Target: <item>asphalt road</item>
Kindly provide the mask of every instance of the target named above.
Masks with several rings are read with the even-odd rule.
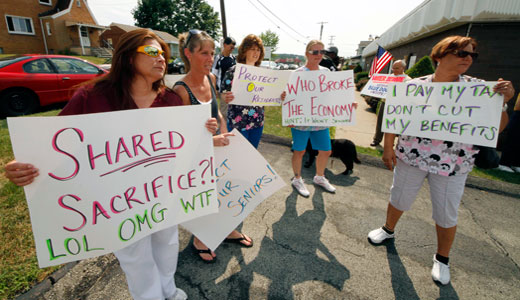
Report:
[[[216,250],[218,261],[211,265],[204,264],[192,252],[189,245],[193,236],[184,230],[180,232],[180,251],[178,269],[175,277],[177,285],[188,293],[189,299],[520,299],[520,226],[518,221],[520,214],[520,186],[472,178],[468,182],[459,212],[458,232],[450,256],[452,283],[446,286],[439,286],[431,280],[432,257],[436,249],[435,228],[431,216],[431,207],[427,183],[423,186],[411,211],[404,214],[396,230],[396,241],[377,247],[367,243],[367,233],[384,222],[393,173],[384,169],[378,159],[361,157],[363,163],[355,166],[354,173],[349,176],[339,174],[345,169],[340,160],[332,159],[325,174],[338,189],[335,195],[308,184],[311,195],[308,199],[300,196],[290,186],[291,171],[290,162],[291,154],[286,141],[264,137],[259,149],[288,185],[263,202],[243,223],[241,230],[254,239],[254,246],[249,249],[230,244],[223,244]],[[50,278],[18,299],[82,299],[87,300],[130,299],[123,273],[112,254],[69,265],[52,278],[61,278],[53,285]],[[303,169],[304,180],[310,184],[315,170]]]

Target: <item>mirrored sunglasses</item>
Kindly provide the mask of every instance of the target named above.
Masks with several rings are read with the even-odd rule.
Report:
[[[144,45],[137,48],[137,52],[145,54],[148,56],[153,57],[158,57],[158,56],[163,54],[164,52],[164,51],[153,46],[148,45]]]
[[[189,29],[188,37],[187,35],[186,41],[184,45],[184,49],[185,48],[188,46],[191,39],[193,35],[197,35],[201,33],[201,30],[195,29],[191,29],[190,31]]]
[[[315,55],[322,54],[326,54],[326,50],[311,50],[307,52],[310,54]]]
[[[456,50],[452,52],[454,53],[453,54],[461,58],[464,58],[468,56],[469,54],[473,60],[477,59],[479,54],[476,52],[470,52],[462,50]]]

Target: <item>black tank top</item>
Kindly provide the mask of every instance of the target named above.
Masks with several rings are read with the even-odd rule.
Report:
[[[211,104],[211,117],[216,118],[219,125],[220,125],[220,119],[218,113],[218,104],[216,98],[216,92],[215,90],[211,79],[209,75],[207,77],[210,83],[212,96],[210,106]],[[193,105],[200,105],[201,103],[194,95],[191,90],[185,82],[181,81],[177,81],[174,85],[174,86],[181,85],[185,88],[189,95],[190,99],[190,103]]]

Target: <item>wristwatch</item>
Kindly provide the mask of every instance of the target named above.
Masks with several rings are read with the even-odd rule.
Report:
[[[502,112],[506,112],[508,108],[507,102],[506,104],[504,104],[502,108]]]

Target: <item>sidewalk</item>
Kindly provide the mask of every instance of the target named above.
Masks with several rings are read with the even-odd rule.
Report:
[[[459,226],[451,257],[452,284],[442,287],[432,282],[430,274],[432,257],[436,250],[434,223],[431,218],[431,207],[428,188],[423,186],[411,211],[404,215],[397,229],[395,242],[377,248],[367,242],[366,234],[384,222],[393,172],[383,169],[379,159],[361,155],[362,164],[356,165],[351,176],[343,176],[343,164],[336,158],[326,171],[326,175],[338,189],[336,194],[330,194],[312,185],[313,167],[303,170],[303,177],[311,193],[309,198],[300,197],[289,184],[292,173],[288,140],[266,136],[260,145],[259,150],[288,185],[263,202],[243,223],[241,230],[253,238],[254,246],[248,249],[228,244],[222,245],[216,250],[218,261],[211,265],[204,264],[190,251],[191,234],[181,229],[179,263],[175,279],[178,286],[187,292],[190,299],[520,299],[520,225],[517,220],[520,213],[520,185],[509,184],[496,185],[492,180],[486,184],[497,193],[467,186],[459,212]],[[38,293],[35,289],[18,299],[81,299],[85,300],[130,299],[123,274],[113,254],[79,262],[71,267],[61,279],[51,286],[49,278],[45,281],[48,286]]]
[[[354,126],[350,126],[336,127],[336,133],[335,138],[340,139],[347,139],[351,140],[358,146],[369,147],[372,142],[375,131],[377,119],[377,116],[366,103],[363,97],[356,90],[355,95],[355,99],[358,103],[358,107],[356,111],[356,121]]]

